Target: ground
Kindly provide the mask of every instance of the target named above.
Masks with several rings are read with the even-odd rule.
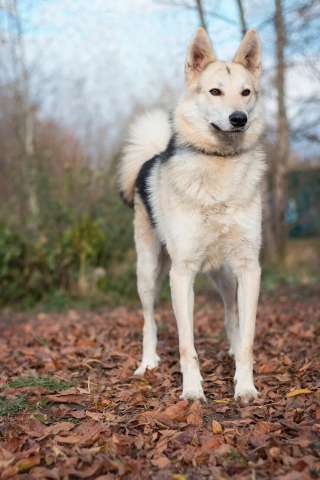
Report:
[[[233,399],[234,362],[227,355],[228,348],[223,331],[223,314],[221,305],[203,299],[198,302],[196,312],[196,343],[203,375],[207,403],[180,401],[181,381],[179,370],[176,329],[170,306],[162,306],[158,312],[161,363],[158,369],[150,372],[143,378],[134,377],[133,373],[141,353],[142,314],[140,310],[123,308],[90,312],[72,310],[62,314],[1,314],[0,359],[1,363],[0,422],[0,479],[64,479],[83,478],[104,480],[119,479],[197,480],[202,479],[271,479],[294,480],[320,478],[320,450],[319,363],[320,296],[318,292],[285,291],[269,296],[263,295],[259,305],[255,351],[255,379],[261,394],[260,399],[250,406],[242,406]]]

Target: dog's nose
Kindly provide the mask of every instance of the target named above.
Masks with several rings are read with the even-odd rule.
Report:
[[[234,111],[229,117],[230,122],[232,126],[237,127],[243,127],[247,122],[247,117],[246,113],[239,111]]]

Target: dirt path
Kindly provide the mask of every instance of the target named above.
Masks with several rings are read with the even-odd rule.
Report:
[[[132,375],[140,354],[142,317],[141,312],[122,308],[100,312],[70,312],[63,314],[22,315],[10,325],[8,314],[3,318],[0,345],[1,377],[0,408],[0,478],[71,479],[75,478],[187,480],[212,479],[277,479],[294,480],[320,478],[319,403],[319,350],[320,298],[315,294],[306,298],[289,295],[262,299],[258,315],[256,347],[256,383],[261,393],[260,399],[253,405],[242,407],[233,400],[233,362],[227,357],[227,347],[222,328],[222,307],[202,302],[196,309],[196,340],[207,399],[207,404],[193,403],[179,400],[181,385],[178,360],[176,327],[170,309],[164,307],[159,311],[161,367],[140,380]]]

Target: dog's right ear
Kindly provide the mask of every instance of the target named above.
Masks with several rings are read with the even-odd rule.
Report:
[[[204,69],[209,63],[216,61],[216,57],[213,50],[211,42],[207,33],[203,28],[199,28],[196,33],[189,47],[185,69],[186,79],[188,84],[192,83],[196,80],[198,76]]]

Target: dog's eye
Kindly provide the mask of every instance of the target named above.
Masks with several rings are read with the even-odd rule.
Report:
[[[210,90],[209,93],[214,96],[218,96],[222,95],[222,91],[220,89],[214,88]]]
[[[249,96],[251,92],[249,89],[244,89],[241,93],[242,96]]]

